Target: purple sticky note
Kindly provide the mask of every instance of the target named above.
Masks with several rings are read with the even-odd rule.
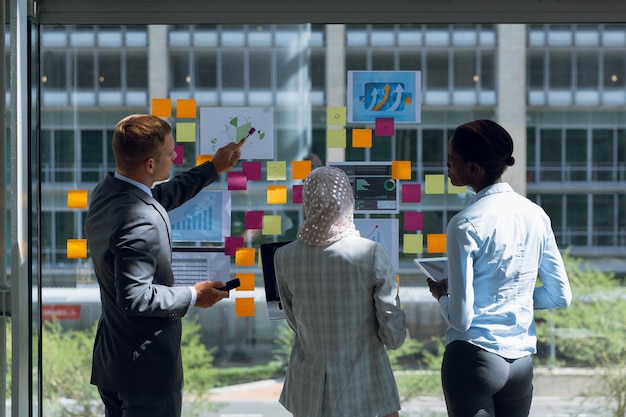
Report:
[[[375,118],[375,136],[393,136],[395,133],[394,122],[394,118]]]
[[[242,171],[245,173],[248,180],[261,180],[262,172],[262,167],[261,162],[252,162],[248,161],[242,163]]]
[[[245,213],[245,228],[249,230],[259,229],[263,229],[263,221],[264,211],[249,211]]]
[[[244,246],[244,241],[243,237],[226,237],[225,240],[225,246],[224,251],[225,255],[230,256],[234,256],[236,253],[236,249]]]
[[[421,184],[411,184],[403,183],[401,190],[401,201],[404,203],[412,203],[412,202],[416,203],[420,202],[421,198]]]
[[[292,192],[292,202],[295,204],[301,204],[302,202],[302,193],[303,185],[293,185]]]
[[[185,163],[184,162],[184,158],[183,160],[184,154],[184,149],[183,145],[175,145],[176,159],[175,157],[172,163],[176,165]]]
[[[228,190],[247,190],[247,178],[244,172],[234,172],[230,171],[232,172],[228,172]]]
[[[423,230],[423,212],[404,212],[404,231],[419,231]]]

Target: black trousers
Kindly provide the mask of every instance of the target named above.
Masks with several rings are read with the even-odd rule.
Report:
[[[182,390],[175,391],[161,394],[126,394],[102,389],[98,387],[99,392],[105,407],[105,417],[181,417],[182,403]]]
[[[449,417],[528,417],[532,400],[533,388],[532,384],[533,376],[532,355],[517,359],[507,359],[484,350],[467,342],[461,341],[455,341],[446,346],[441,371],[443,389]]]

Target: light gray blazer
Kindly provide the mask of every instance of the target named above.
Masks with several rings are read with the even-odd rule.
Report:
[[[153,188],[153,197],[131,184],[108,175],[92,192],[85,227],[89,250],[100,289],[102,309],[94,345],[91,383],[105,389],[132,394],[150,394],[168,392],[183,388],[183,374],[180,348],[181,338],[181,317],[186,314],[191,300],[191,291],[186,287],[173,287],[174,279],[172,268],[171,233],[167,211],[177,207],[194,196],[218,177],[211,163],[206,163]]]
[[[297,240],[278,249],[275,255],[277,282],[287,321],[296,334],[280,402],[297,417],[321,417],[352,416],[367,417],[384,416],[401,408],[397,388],[385,347],[396,349],[403,343],[406,333],[406,318],[399,306],[397,281],[389,259],[381,245],[368,239],[357,236],[349,236],[327,246],[311,246]]]

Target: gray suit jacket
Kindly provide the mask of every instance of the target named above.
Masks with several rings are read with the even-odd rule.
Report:
[[[102,309],[94,345],[91,382],[102,388],[119,392],[151,394],[171,391],[182,388],[183,376],[180,346],[181,338],[181,317],[186,314],[191,300],[191,291],[186,287],[173,287],[174,279],[172,270],[171,233],[167,211],[176,208],[194,196],[218,177],[211,163],[205,163],[153,188],[153,197],[136,187],[109,174],[92,192],[85,225],[87,240],[100,290]]]
[[[349,236],[327,246],[311,246],[297,240],[278,249],[275,255],[276,278],[287,322],[296,333],[280,402],[297,417],[384,416],[401,408],[395,381],[385,347],[396,349],[403,343],[406,333],[406,317],[399,305],[397,282],[388,257],[380,244],[358,236]]]

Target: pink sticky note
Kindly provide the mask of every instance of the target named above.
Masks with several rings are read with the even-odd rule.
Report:
[[[173,164],[183,164],[184,162],[183,158],[184,156],[184,146],[182,145],[176,145],[175,147],[176,157],[173,161]]]
[[[303,185],[293,185],[292,192],[292,202],[295,204],[301,204],[302,202],[302,193]]]
[[[394,118],[375,118],[375,136],[393,136],[395,133],[394,122]]]
[[[228,190],[247,190],[247,178],[244,172],[234,172],[230,171],[228,174]]]
[[[244,246],[244,241],[243,237],[226,237],[225,240],[225,249],[224,251],[225,255],[230,256],[235,256],[237,247],[238,248],[240,248]]]
[[[420,202],[421,198],[421,184],[409,184],[403,183],[401,190],[401,200],[403,203]]]
[[[262,167],[261,162],[255,161],[247,161],[242,163],[242,171],[245,173],[248,180],[261,180],[262,171]]]
[[[418,231],[423,230],[423,212],[404,212],[404,231]]]
[[[263,221],[264,211],[249,211],[245,213],[245,228],[250,230],[255,229],[262,229],[263,225]]]

